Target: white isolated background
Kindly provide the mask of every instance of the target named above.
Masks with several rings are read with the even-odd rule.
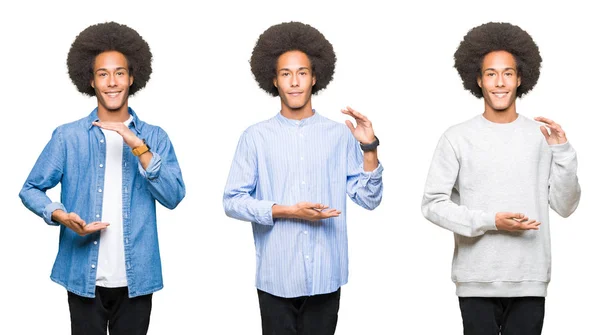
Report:
[[[378,153],[384,166],[384,196],[380,207],[371,213],[348,201],[350,264],[349,284],[343,287],[337,334],[461,334],[461,316],[450,275],[453,235],[425,220],[419,211],[423,188],[435,144],[444,130],[483,111],[483,103],[465,91],[453,66],[453,52],[469,29],[488,21],[506,21],[521,26],[535,38],[544,58],[541,78],[533,91],[517,103],[517,111],[529,118],[540,115],[559,121],[577,151],[582,198],[579,208],[568,220],[551,213],[552,229],[553,275],[546,304],[545,334],[590,334],[595,332],[600,294],[597,281],[600,231],[597,212],[599,181],[597,160],[598,92],[598,51],[600,26],[592,6],[579,1],[552,3],[521,1],[415,1],[411,2],[355,1],[231,1],[185,2],[176,0],[161,2],[139,1],[68,2],[24,1],[3,2],[0,6],[0,109],[2,117],[0,177],[2,228],[0,235],[0,334],[69,334],[70,325],[66,291],[48,278],[58,246],[58,229],[47,225],[23,206],[17,195],[30,170],[55,127],[86,116],[96,104],[95,99],[80,95],[69,80],[65,63],[70,44],[79,32],[91,24],[113,20],[136,29],[149,42],[154,57],[152,77],[147,87],[129,101],[142,120],[165,128],[175,147],[188,191],[186,197],[176,210],[159,209],[159,230],[165,288],[155,294],[149,334],[260,334],[260,316],[254,283],[255,257],[250,224],[225,217],[220,200],[238,139],[245,127],[277,114],[280,101],[259,90],[251,74],[248,61],[257,38],[270,25],[293,20],[311,24],[322,32],[334,46],[338,59],[335,76],[329,87],[313,99],[313,106],[325,116],[343,123],[342,107],[351,106],[369,117],[382,144]],[[48,193],[57,201],[59,187]]]

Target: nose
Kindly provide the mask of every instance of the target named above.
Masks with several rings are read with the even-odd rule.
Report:
[[[497,76],[496,87],[503,87],[504,85],[503,78],[504,80],[503,75],[499,75]]]
[[[295,87],[299,86],[299,84],[298,75],[294,74],[292,74],[292,77],[291,86]]]
[[[109,76],[109,86],[116,86],[116,80],[115,75],[111,74]]]

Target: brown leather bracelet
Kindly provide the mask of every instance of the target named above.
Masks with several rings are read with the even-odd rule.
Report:
[[[132,153],[136,156],[139,156],[150,150],[150,148],[147,144],[145,140],[143,140],[143,144],[139,146],[132,149]]]

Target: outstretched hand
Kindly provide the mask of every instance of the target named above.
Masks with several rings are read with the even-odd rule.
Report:
[[[123,122],[110,122],[96,121],[92,123],[92,124],[106,130],[111,130],[116,132],[123,137],[123,141],[131,148],[135,148],[141,146],[144,142],[136,136]]]
[[[93,222],[88,224],[77,214],[73,212],[67,213],[60,209],[56,210],[52,213],[52,220],[61,223],[75,232],[80,236],[84,236],[104,229],[108,227],[110,223],[98,222],[100,221]]]
[[[375,137],[374,132],[371,121],[365,116],[349,107],[346,109],[342,109],[341,112],[354,118],[356,122],[356,127],[350,120],[346,120],[345,122],[355,138],[362,144],[367,144],[371,143],[375,141]]]
[[[566,134],[565,133],[559,124],[547,118],[543,117],[535,117],[534,120],[544,123],[544,125],[540,126],[540,130],[546,139],[549,145],[562,144],[567,142]],[[548,127],[551,130],[548,133]]]
[[[272,211],[273,218],[287,218],[300,219],[312,221],[316,221],[339,216],[342,212],[335,209],[331,209],[326,205],[318,203],[306,202],[300,202],[292,206],[274,205]]]
[[[495,219],[495,223],[498,230],[511,231],[538,230],[541,223],[535,220],[530,219],[521,213],[516,213],[500,212],[496,214]]]

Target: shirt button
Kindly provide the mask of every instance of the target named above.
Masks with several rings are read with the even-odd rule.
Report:
[[[305,185],[305,181],[302,181],[301,184],[304,185]]]
[[[100,218],[100,215],[98,214],[96,214],[96,218]]]
[[[300,160],[304,160],[304,158],[302,157],[300,157]]]
[[[101,138],[100,143],[104,143],[104,139],[102,139]]]
[[[102,168],[103,168],[103,164],[100,164],[99,167]]]
[[[91,267],[92,268],[94,269],[95,268],[95,264],[92,264]]]
[[[98,192],[101,193],[102,191],[102,189],[98,189]]]
[[[306,235],[308,234],[308,231],[307,232],[306,230],[302,232]]]
[[[95,246],[96,245],[99,243],[96,241],[93,242]],[[93,265],[92,266],[93,268]]]
[[[309,256],[305,256],[306,259],[309,260]]]

